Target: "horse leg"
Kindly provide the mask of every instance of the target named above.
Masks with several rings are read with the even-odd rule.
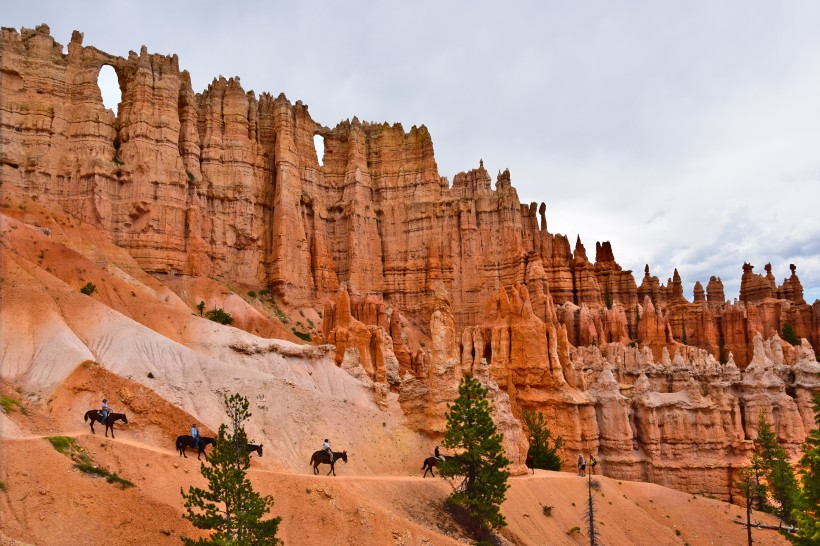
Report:
[[[94,425],[93,427],[94,422],[94,418],[92,417],[90,420],[90,427],[92,434],[95,434]]]
[[[114,433],[113,425],[109,428],[111,428],[111,434],[113,440],[115,438]]]

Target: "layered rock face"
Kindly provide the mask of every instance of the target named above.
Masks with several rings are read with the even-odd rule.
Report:
[[[82,45],[82,34],[75,32],[65,54],[44,25],[33,30],[2,29],[0,48],[0,175],[7,184],[107,231],[147,272],[219,279],[247,287],[271,287],[278,297],[295,306],[325,302],[321,341],[336,345],[335,362],[371,386],[383,408],[396,396],[412,427],[438,436],[444,429],[444,415],[464,373],[475,374],[490,390],[511,459],[520,467],[528,447],[517,418],[525,408],[543,412],[565,440],[567,460],[579,451],[599,453],[607,473],[724,494],[727,468],[745,461],[759,411],[767,412],[787,446],[794,451],[811,422],[810,393],[817,390],[812,346],[820,349],[820,303],[806,304],[796,269],[778,286],[768,265],[764,277],[744,263],[739,302],[727,303],[719,277],[695,286],[693,303],[686,300],[679,271],[664,284],[646,268],[640,285],[616,261],[610,242],[596,243],[594,262],[581,241],[547,231],[546,204],[520,204],[508,170],[497,174],[495,186],[483,163],[448,180],[439,176],[428,129],[348,120],[331,129],[314,121],[303,103],[243,90],[239,78],[218,78],[198,94],[176,57],[132,52],[124,59]],[[116,70],[123,96],[116,115],[103,107],[97,77],[104,64]],[[777,336],[787,321],[805,342],[796,348],[781,342]],[[312,141],[317,134],[325,140],[321,163]],[[407,325],[412,318],[420,333]]]
[[[700,346],[722,359],[721,346],[731,351],[742,368],[751,356],[751,341],[760,320],[770,337],[789,318],[798,334],[820,347],[820,314],[804,302],[796,273],[779,288],[773,278],[744,273],[740,308],[725,305],[721,287],[710,281],[706,308],[702,297],[687,305],[678,273],[665,287],[647,272],[640,287],[617,263],[610,243],[596,243],[594,264],[579,239],[572,249],[567,237],[548,232],[544,204],[521,205],[507,170],[497,176],[494,190],[484,166],[456,175],[451,186],[437,171],[431,137],[426,129],[347,121],[330,130],[314,121],[303,103],[243,90],[239,78],[217,78],[203,93],[195,93],[176,56],[150,55],[145,48],[122,59],[82,45],[82,34],[75,32],[65,54],[44,25],[32,30],[2,29],[2,145],[0,153],[3,180],[41,198],[54,201],[79,218],[103,228],[149,272],[213,277],[252,287],[273,287],[279,297],[299,306],[335,297],[341,283],[357,293],[378,293],[392,306],[426,321],[433,309],[432,287],[441,280],[451,295],[453,317],[458,329],[480,323],[484,303],[502,287],[524,282],[532,293],[533,314],[548,322],[548,294],[572,345],[634,340],[657,345],[658,339],[641,337],[640,312],[647,294],[669,323],[674,340]],[[123,95],[116,117],[103,107],[96,80],[102,65],[114,67]],[[321,165],[312,141],[319,134],[325,141]]]

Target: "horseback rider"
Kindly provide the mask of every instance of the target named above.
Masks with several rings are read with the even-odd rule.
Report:
[[[322,445],[322,450],[326,452],[329,456],[329,460],[332,462],[334,458],[329,439],[325,439]]]
[[[199,432],[196,424],[192,424],[191,435],[194,442],[194,449],[198,449],[198,446],[200,438]]]
[[[109,407],[107,399],[104,398],[102,401],[101,410],[100,409],[101,419],[101,423],[104,424],[110,413],[110,407]]]
[[[441,454],[440,453],[440,446],[436,445],[438,446],[435,446],[434,455],[436,459],[443,461],[445,461],[445,456]]]

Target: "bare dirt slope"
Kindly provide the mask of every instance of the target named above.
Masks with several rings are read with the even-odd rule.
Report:
[[[203,484],[195,458],[181,459],[169,449],[157,449],[125,437],[129,434],[121,431],[117,440],[81,433],[76,438],[97,463],[133,482],[135,487],[124,490],[73,469],[71,460],[55,451],[47,440],[33,437],[2,441],[4,460],[2,478],[7,488],[0,496],[0,527],[7,537],[40,545],[113,544],[178,544],[180,535],[195,536],[197,531],[181,518],[182,508],[181,488]],[[266,452],[262,460],[254,455],[250,477],[258,491],[275,496],[274,514],[282,517],[280,536],[288,544],[330,545],[345,544],[461,544],[468,542],[441,507],[450,489],[446,481],[416,476],[350,475],[350,466],[341,465],[338,477],[312,476],[307,469],[301,474],[268,471],[259,462],[276,454]],[[601,477],[602,489],[596,500],[601,538],[605,544],[744,544],[746,531],[732,521],[743,512],[739,507],[666,489],[652,484],[620,482]],[[586,500],[586,481],[568,473],[541,473],[514,478],[503,510],[509,525],[502,535],[514,545],[585,544],[587,539],[575,527],[584,528],[583,513]],[[786,544],[775,532],[755,530],[756,544]],[[545,517],[542,506],[552,506],[552,515]]]

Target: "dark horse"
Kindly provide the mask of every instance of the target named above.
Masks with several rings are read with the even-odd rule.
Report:
[[[121,420],[126,424],[128,423],[127,416],[123,413],[110,413],[107,418],[104,424],[105,426],[105,436],[108,437],[108,431],[110,428],[112,437],[114,439],[114,432],[113,425],[115,421]],[[103,423],[99,410],[93,409],[86,412],[84,416],[84,422],[90,420],[90,426],[92,434],[95,434],[94,426],[94,422],[98,422]]]
[[[441,459],[434,456],[430,456],[424,460],[422,469],[425,470],[423,477],[426,477],[428,471],[435,478],[434,467],[438,467],[438,463],[442,462]],[[444,455],[443,456],[445,460],[450,460],[454,459],[454,456]]]
[[[263,445],[247,444],[246,446],[248,454],[250,455],[251,453],[256,452],[261,458],[263,455]]]
[[[186,452],[186,448],[196,449],[194,447],[195,442],[193,437],[189,435],[182,435],[177,438],[176,443],[176,447],[179,452],[180,456],[187,458]],[[205,449],[208,445],[215,444],[215,438],[200,436],[197,449],[198,453],[198,460],[200,460],[200,456],[204,453]]]
[[[313,465],[314,474],[318,474],[318,464],[330,464],[330,470],[327,475],[333,474],[335,477],[335,462],[341,459],[347,464],[347,451],[337,452],[333,451],[333,458],[331,459],[326,451],[321,450],[313,453],[309,464]]]

